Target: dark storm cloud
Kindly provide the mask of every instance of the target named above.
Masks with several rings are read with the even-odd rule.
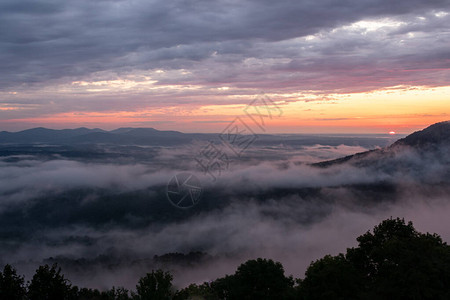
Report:
[[[94,1],[20,1],[3,1],[0,5],[0,63],[2,70],[0,77],[3,88],[61,78],[66,76],[79,77],[106,70],[114,72],[125,73],[138,69],[161,68],[198,68],[197,63],[217,55],[240,62],[246,58],[264,56],[280,57],[284,51],[281,47],[268,52],[263,49],[251,52],[256,43],[270,44],[312,34],[366,18],[393,16],[416,16],[432,11],[448,10],[449,1],[397,1],[379,0],[374,1]],[[443,22],[428,26],[427,30],[432,32],[445,26]]]

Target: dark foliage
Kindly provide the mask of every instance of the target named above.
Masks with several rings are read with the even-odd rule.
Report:
[[[6,265],[3,270],[3,272],[0,272],[0,299],[10,299],[14,300],[15,299],[19,300],[24,299],[26,294],[26,290],[24,286],[24,278],[17,275],[16,271],[11,265]]]
[[[438,236],[434,234],[423,234],[416,231],[411,222],[406,224],[404,220],[392,218],[383,222],[374,228],[373,233],[369,232],[357,238],[359,245],[355,248],[348,249],[345,256],[341,254],[335,257],[327,256],[311,264],[306,273],[306,278],[302,281],[300,289],[303,299],[436,299],[450,299],[450,247]]]
[[[134,297],[134,299],[139,300],[166,300],[171,299],[172,295],[172,283],[173,277],[170,273],[160,270],[156,270],[146,274],[146,276],[142,277],[136,287],[137,293]]]
[[[72,288],[70,282],[61,274],[61,270],[56,264],[51,267],[47,265],[39,267],[34,275],[28,288],[28,298],[31,300],[67,300],[76,298],[76,288]]]
[[[450,247],[436,234],[423,234],[416,231],[412,224],[400,219],[391,219],[384,221],[369,232],[357,238],[358,247],[347,249],[347,253],[334,256],[328,255],[312,263],[307,270],[303,280],[285,276],[282,264],[269,259],[249,260],[238,267],[235,273],[200,285],[192,284],[178,291],[174,291],[172,284],[173,276],[168,272],[157,270],[147,274],[139,280],[135,293],[122,288],[113,288],[107,291],[74,287],[61,273],[61,269],[55,265],[51,267],[45,265],[38,268],[29,285],[25,287],[23,277],[17,275],[13,267],[6,265],[0,275],[0,299],[17,300],[73,300],[170,300],[201,299],[206,300],[263,299],[301,299],[305,300],[340,299],[352,300],[361,299],[367,300],[384,299],[413,300],[450,299]],[[187,256],[180,254],[173,254],[157,257],[164,261],[184,261],[190,257],[196,262],[203,259],[206,254],[192,253]]]

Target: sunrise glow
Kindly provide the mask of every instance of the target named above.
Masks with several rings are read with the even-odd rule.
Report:
[[[0,0],[0,299],[122,299],[217,299],[450,299],[450,15],[450,0],[308,0],[286,1],[234,0],[75,0]]]
[[[283,117],[271,119],[266,131],[274,133],[316,133],[337,132],[360,133],[385,133],[396,127],[396,133],[408,133],[433,123],[450,119],[450,89],[448,60],[439,54],[448,52],[448,32],[437,26],[435,33],[429,29],[432,24],[450,23],[450,16],[445,10],[433,10],[413,16],[398,17],[391,15],[361,16],[317,29],[307,24],[297,24],[296,28],[304,28],[305,32],[288,31],[282,39],[268,27],[265,32],[255,36],[253,31],[242,31],[243,36],[239,40],[224,35],[219,42],[203,41],[196,36],[186,41],[176,31],[166,30],[167,41],[160,45],[124,33],[141,31],[133,24],[124,24],[117,37],[108,37],[111,44],[117,46],[97,50],[85,49],[86,53],[79,56],[68,46],[53,55],[43,56],[38,64],[31,59],[14,54],[11,62],[23,67],[10,68],[0,92],[0,126],[5,130],[19,130],[40,126],[53,128],[96,127],[111,129],[122,126],[133,127],[152,127],[163,130],[180,130],[186,132],[221,132],[228,122],[243,114],[243,109],[258,95],[264,94],[283,109]],[[194,23],[178,24],[180,32],[186,28],[189,35],[198,29]],[[138,45],[136,49],[121,48],[123,41]],[[73,74],[64,70],[65,62],[73,64]],[[236,14],[229,23],[246,21]],[[90,33],[100,39],[103,30]],[[38,71],[33,69],[35,65],[46,65]],[[242,49],[238,47],[244,40],[248,45]],[[76,44],[92,37],[83,36]],[[115,15],[103,17],[115,19]],[[95,65],[89,62],[97,58]]]

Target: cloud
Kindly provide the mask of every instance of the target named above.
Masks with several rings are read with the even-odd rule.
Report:
[[[280,2],[256,1],[177,1],[169,3],[165,1],[85,1],[69,2],[43,1],[17,4],[13,1],[3,1],[0,10],[0,50],[2,102],[18,109],[6,112],[7,119],[76,111],[135,111],[149,106],[164,107],[186,103],[193,105],[210,104],[225,104],[216,88],[225,85],[232,87],[226,94],[252,95],[263,89],[267,92],[284,93],[304,91],[339,92],[359,92],[400,85],[444,86],[448,84],[448,27],[450,15],[444,13],[449,9],[448,1],[398,1],[393,5],[389,0],[371,1],[347,1],[336,3],[325,1],[284,1]],[[96,83],[107,80],[108,86],[92,86]],[[73,82],[91,82],[86,86],[75,86]],[[112,81],[123,81],[124,85],[113,85]]]
[[[277,148],[275,156],[271,147],[260,146],[249,150],[261,155],[252,159],[249,151],[248,157],[231,163],[229,168],[214,182],[195,167],[195,163],[188,158],[201,146],[195,144],[181,148],[163,148],[151,159],[142,159],[138,164],[126,162],[126,158],[117,162],[51,159],[42,160],[32,156],[7,157],[2,160],[0,170],[1,184],[0,239],[2,256],[29,276],[37,265],[51,256],[65,263],[65,274],[77,284],[103,288],[123,284],[132,288],[139,277],[155,265],[151,260],[153,256],[171,252],[205,251],[214,256],[213,260],[189,269],[179,266],[169,266],[175,274],[177,285],[208,280],[231,273],[244,260],[261,256],[277,259],[285,265],[287,272],[300,277],[310,261],[329,253],[336,254],[355,244],[355,238],[385,218],[398,216],[415,221],[419,230],[440,233],[446,241],[450,239],[449,225],[445,222],[449,207],[448,151],[419,153],[411,150],[399,149],[383,158],[374,153],[360,163],[337,164],[328,168],[316,168],[304,163],[322,158],[334,158],[362,148],[353,146],[301,146],[299,150]],[[188,170],[202,179],[203,197],[199,205],[192,210],[184,211],[172,207],[165,198],[164,188],[167,181],[175,173]]]

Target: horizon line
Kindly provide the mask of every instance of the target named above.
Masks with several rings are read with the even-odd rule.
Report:
[[[4,130],[0,130],[0,132],[14,133],[18,133],[35,129],[42,129],[58,131],[69,130],[85,129],[90,130],[99,130],[110,133],[117,130],[122,129],[151,129],[162,132],[178,132],[184,134],[219,134],[223,133],[218,131],[216,132],[186,132],[178,130],[170,130],[158,129],[154,127],[118,127],[114,129],[105,129],[98,127],[87,127],[83,126],[79,127],[55,128],[41,126],[31,127],[24,129],[14,131]],[[255,135],[334,135],[332,136],[339,135],[368,135],[366,136],[375,135],[398,136],[408,135],[415,131],[409,133],[393,132],[395,133],[385,132],[373,132],[369,133],[365,132],[347,132],[343,131],[343,132],[301,132],[294,133],[290,132],[276,132],[258,133]]]

